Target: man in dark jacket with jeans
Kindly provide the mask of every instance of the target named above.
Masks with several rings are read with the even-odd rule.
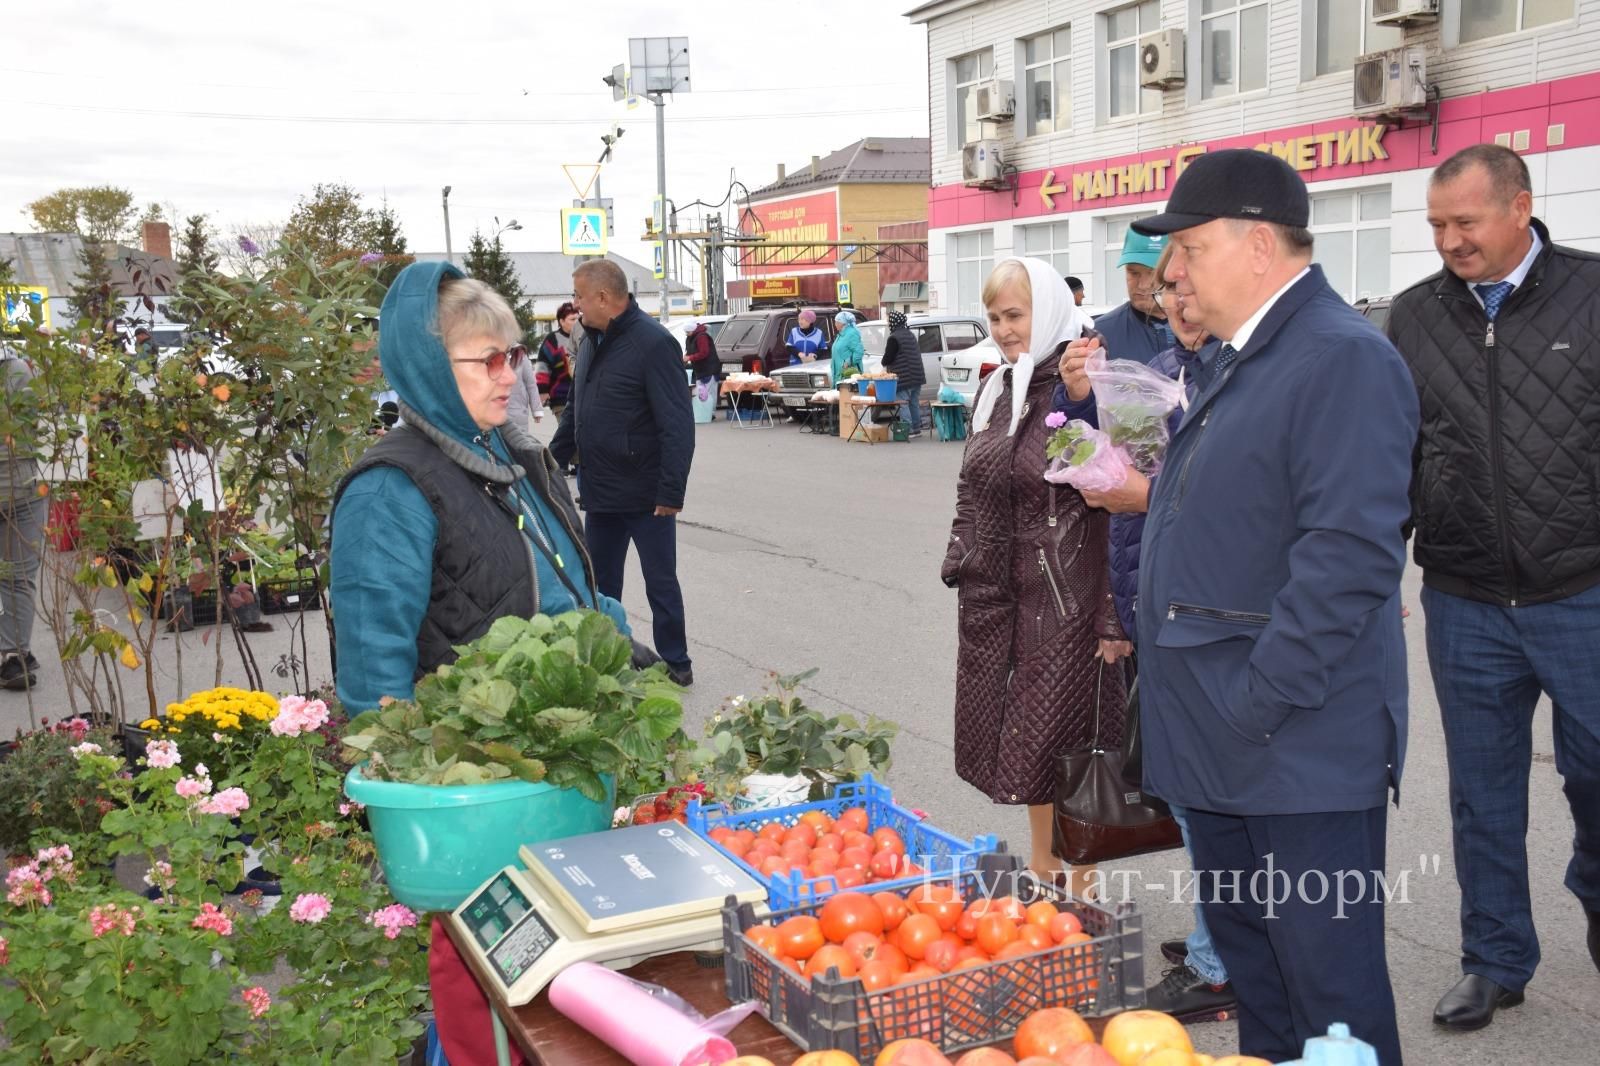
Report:
[[[1242,149],[1207,152],[1178,179],[1165,213],[1133,223],[1176,244],[1163,278],[1186,319],[1224,342],[1202,359],[1193,399],[1150,488],[1137,611],[1145,788],[1186,809],[1206,921],[1238,994],[1240,1051],[1276,1062],[1297,1057],[1305,1041],[1339,1020],[1376,1049],[1382,1066],[1398,1066],[1402,1057],[1385,954],[1383,915],[1387,798],[1400,779],[1406,724],[1405,652],[1399,594],[1417,407],[1404,364],[1382,334],[1343,301],[1312,262],[1307,189],[1291,167],[1268,154]]]
[[[1588,913],[1588,951],[1600,968],[1600,466],[1600,256],[1553,244],[1545,226],[1533,216],[1528,168],[1512,150],[1480,144],[1452,156],[1434,171],[1428,191],[1428,219],[1445,268],[1396,297],[1387,329],[1413,372],[1423,415],[1412,486],[1415,560],[1423,570],[1428,654],[1443,721],[1449,765],[1454,854],[1462,901],[1462,977],[1437,1004],[1435,1022],[1450,1029],[1476,1029],[1490,1023],[1497,1007],[1519,1004],[1541,956],[1530,909],[1526,844],[1533,713],[1541,692],[1552,699],[1555,761],[1575,822],[1574,852],[1564,882]]]
[[[579,489],[586,513],[585,535],[600,592],[617,600],[621,597],[629,542],[637,548],[651,610],[655,647],[679,684],[693,684],[692,665],[688,652],[682,595],[676,572],[676,515],[682,511],[694,446],[693,413],[683,371],[682,352],[670,333],[641,311],[629,293],[625,273],[609,259],[591,259],[580,265],[572,278],[583,331],[574,365],[574,385],[549,449],[559,463],[579,462]]]

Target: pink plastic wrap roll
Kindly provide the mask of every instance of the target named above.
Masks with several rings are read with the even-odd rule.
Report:
[[[551,983],[548,996],[554,1007],[638,1066],[717,1066],[738,1056],[734,1046],[726,1038],[710,1032],[649,993],[628,978],[601,965],[583,962],[566,967]]]

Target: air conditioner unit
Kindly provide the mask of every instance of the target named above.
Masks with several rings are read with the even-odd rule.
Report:
[[[1009,80],[993,79],[975,87],[974,94],[975,115],[980,121],[998,121],[1009,120],[1013,117],[1015,109],[1013,82]]]
[[[1439,0],[1371,0],[1371,12],[1373,21],[1380,24],[1397,25],[1436,20],[1439,13]]]
[[[1142,87],[1164,89],[1183,85],[1185,81],[1185,35],[1181,29],[1163,29],[1142,36],[1139,41],[1140,83]]]
[[[1427,103],[1427,84],[1424,49],[1419,46],[1409,46],[1372,53],[1358,57],[1354,64],[1353,108],[1356,115],[1383,115],[1425,107]]]
[[[983,139],[968,143],[963,148],[963,160],[962,165],[963,181],[965,185],[986,187],[999,184],[1003,178],[1003,161],[1001,151],[1001,142],[997,139]]]

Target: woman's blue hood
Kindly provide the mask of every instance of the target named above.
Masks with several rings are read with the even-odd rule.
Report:
[[[480,433],[461,399],[445,346],[439,334],[437,318],[439,284],[445,277],[466,277],[462,271],[448,262],[416,262],[402,270],[388,290],[380,309],[379,350],[383,374],[403,402],[438,428],[469,446]]]

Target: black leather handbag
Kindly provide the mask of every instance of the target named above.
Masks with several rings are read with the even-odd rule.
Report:
[[[1181,832],[1165,802],[1144,792],[1137,777],[1130,782],[1126,770],[1131,758],[1136,766],[1139,760],[1138,681],[1134,682],[1127,701],[1127,721],[1123,749],[1108,751],[1099,745],[1101,704],[1100,679],[1104,669],[1103,663],[1096,681],[1094,741],[1088,749],[1062,753],[1056,757],[1052,853],[1071,865],[1081,865],[1181,847]]]

